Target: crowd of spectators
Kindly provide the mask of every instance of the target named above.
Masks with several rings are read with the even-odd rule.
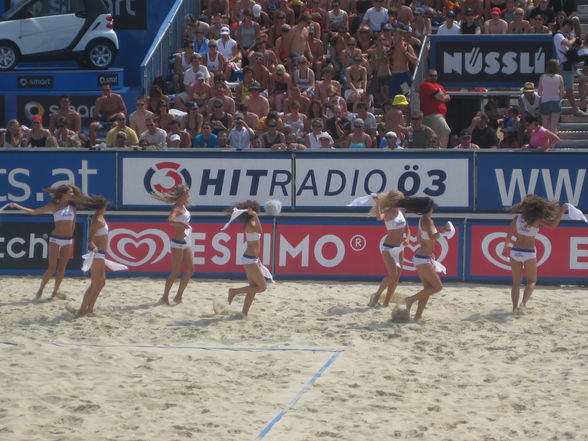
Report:
[[[170,75],[152,86],[147,95],[136,97],[134,110],[127,110],[124,100],[106,83],[94,106],[94,119],[89,126],[87,136],[82,130],[81,117],[70,107],[69,96],[60,97],[58,111],[51,115],[47,129],[40,117],[34,117],[29,128],[12,119],[0,137],[0,145],[6,147],[129,147],[149,149],[184,148],[213,148],[294,150],[324,148],[379,149],[424,148],[517,148],[526,145],[535,126],[525,123],[527,116],[537,117],[550,132],[556,134],[560,108],[554,104],[544,109],[541,100],[562,98],[566,93],[576,115],[585,116],[586,78],[567,63],[566,52],[581,35],[575,0],[537,0],[536,6],[524,0],[415,0],[411,3],[400,0],[238,0],[208,0],[200,17],[186,16],[183,44],[170,64]],[[503,115],[488,110],[470,115],[459,135],[453,135],[446,118],[452,95],[437,80],[437,73],[432,69],[418,88],[421,111],[411,112],[409,90],[423,40],[436,29],[439,34],[553,33],[558,59],[541,79],[537,90],[532,82],[523,85],[518,107],[511,107]],[[580,82],[580,103],[574,99],[573,85],[575,80]]]

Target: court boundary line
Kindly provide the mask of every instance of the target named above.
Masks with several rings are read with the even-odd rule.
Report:
[[[283,417],[298,403],[305,393],[309,391],[318,380],[345,350],[341,349],[301,348],[288,348],[274,347],[266,348],[244,347],[219,347],[197,346],[165,345],[129,344],[75,343],[69,343],[50,341],[45,343],[61,347],[91,347],[114,348],[155,349],[197,350],[247,352],[271,352],[275,351],[290,352],[301,352],[328,353],[332,354],[329,358],[307,382],[288,404],[268,423],[254,439],[254,441],[258,441],[264,438]],[[1,341],[0,344],[20,346],[19,343],[10,341]]]

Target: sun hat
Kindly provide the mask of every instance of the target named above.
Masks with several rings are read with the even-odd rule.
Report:
[[[525,81],[524,86],[521,90],[524,92],[531,92],[535,91],[535,86],[533,82],[526,82]]]
[[[408,105],[409,103],[405,95],[399,94],[400,95],[395,95],[394,99],[392,103],[393,106],[400,105]]]

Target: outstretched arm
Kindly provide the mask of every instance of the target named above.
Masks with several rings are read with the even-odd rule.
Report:
[[[26,213],[30,215],[39,215],[48,212],[52,211],[52,204],[48,204],[42,207],[39,207],[35,209],[33,209],[26,207],[20,205],[16,203],[9,203],[9,207],[17,209]]]

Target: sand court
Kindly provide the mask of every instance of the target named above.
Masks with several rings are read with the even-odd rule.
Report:
[[[30,440],[35,430],[48,440],[76,440],[82,437],[104,440],[200,439],[213,440],[254,440],[283,409],[288,410],[264,436],[264,440],[284,441],[381,439],[453,441],[489,440],[587,440],[588,388],[588,288],[575,286],[538,286],[525,316],[511,315],[510,285],[446,284],[442,292],[432,297],[424,314],[425,322],[392,323],[390,308],[367,308],[367,304],[378,283],[310,281],[278,281],[256,298],[247,321],[213,314],[212,301],[226,303],[227,288],[240,286],[243,281],[195,280],[189,286],[182,305],[173,308],[156,305],[163,288],[163,279],[136,278],[110,279],[97,303],[95,316],[75,320],[65,309],[65,303],[78,306],[88,279],[66,278],[62,287],[70,300],[31,303],[39,277],[1,277],[0,282],[0,336],[19,345],[0,344],[0,440]],[[310,387],[309,381],[334,353],[198,351],[132,347],[150,345],[344,350]],[[400,281],[396,303],[420,290],[419,284]],[[62,347],[49,342],[102,345],[98,347]],[[242,299],[237,298],[230,309],[240,311]],[[297,402],[290,404],[305,386],[306,390]],[[35,401],[33,392],[45,398]]]

